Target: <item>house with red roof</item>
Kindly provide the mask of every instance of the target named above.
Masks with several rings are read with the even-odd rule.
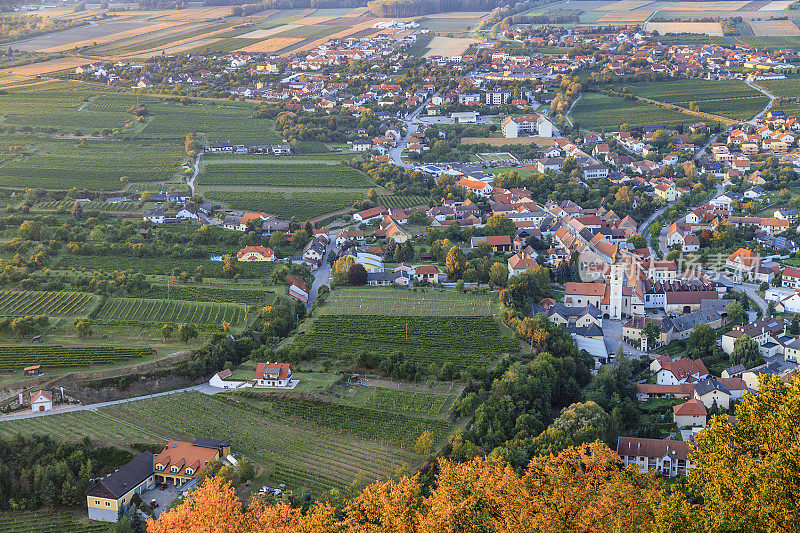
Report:
[[[465,177],[458,180],[458,185],[464,187],[469,191],[474,193],[481,197],[488,197],[492,196],[493,188],[491,184],[481,181]]]
[[[781,275],[781,283],[783,287],[794,288],[800,288],[800,269],[793,267],[786,267]]]
[[[256,368],[254,386],[262,388],[279,387],[287,387],[291,385],[291,380],[292,372],[290,363],[284,363],[258,362]]]
[[[241,249],[237,253],[237,257],[238,261],[274,261],[276,257],[272,249],[261,246],[248,246]]]
[[[32,412],[40,412],[51,411],[53,408],[53,398],[51,393],[43,390],[40,390],[33,395],[31,399],[31,404]]]

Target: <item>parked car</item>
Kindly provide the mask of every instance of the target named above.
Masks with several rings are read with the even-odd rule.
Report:
[[[160,506],[159,505],[158,502],[154,499],[153,498],[150,502],[150,508],[153,509],[154,509]]]

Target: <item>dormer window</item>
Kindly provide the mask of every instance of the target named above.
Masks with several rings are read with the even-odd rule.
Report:
[[[161,471],[162,471],[164,467],[162,467],[164,466],[159,464],[157,465],[156,466],[156,470]]]
[[[171,472],[176,473],[178,472],[178,468],[176,467],[172,467],[171,470]]]

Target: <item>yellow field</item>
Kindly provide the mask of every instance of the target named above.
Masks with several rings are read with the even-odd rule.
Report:
[[[334,16],[309,16],[301,19],[296,22],[297,24],[304,25],[313,25],[320,24],[339,18]]]
[[[355,8],[349,13],[344,17],[346,18],[352,18],[359,17],[363,15],[367,12],[369,8],[367,6]]]
[[[754,20],[748,22],[756,36],[775,36],[779,37],[790,36],[800,36],[800,28],[791,21],[789,20],[770,20],[758,21]]]
[[[471,44],[482,42],[477,39],[467,37],[463,38],[455,38],[440,36],[436,35],[432,40],[430,44],[430,48],[424,57],[436,56],[449,57],[458,56],[462,55]]]
[[[87,64],[89,61],[83,58],[65,57],[39,63],[35,63],[21,66],[3,69],[0,71],[25,76],[33,76],[41,74],[45,74],[68,69],[73,69],[81,65]]]
[[[707,11],[735,11],[743,7],[749,3],[748,1],[729,1],[699,2],[674,2],[664,3],[663,6],[659,3],[659,8],[664,11],[677,11],[684,12]]]
[[[54,53],[72,50],[76,47],[80,48],[88,46],[107,44],[125,39],[142,35],[174,27],[174,23],[160,22],[155,24],[140,28],[120,32],[105,36],[79,41],[75,41],[65,44],[37,50],[44,53]]]
[[[261,29],[252,31],[238,36],[238,38],[249,39],[265,39],[273,35],[297,28],[301,27],[301,24],[292,23],[290,24],[286,24],[269,29]]]
[[[660,34],[673,33],[690,33],[705,34],[711,36],[723,36],[721,25],[716,22],[649,22],[646,26],[647,31],[652,31],[657,30]]]
[[[621,0],[611,4],[600,7],[594,9],[594,11],[622,12],[634,10],[652,3],[652,1],[644,0]]]
[[[225,17],[231,14],[231,7],[204,7],[202,8],[189,8],[172,11],[154,16],[153,19],[162,20],[178,21],[193,22]]]
[[[651,15],[652,11],[644,10],[640,11],[619,11],[609,12],[602,16],[597,22],[600,23],[635,22],[643,22]]]
[[[272,53],[297,43],[303,40],[302,38],[272,38],[252,44],[241,49],[243,52],[266,53]]]
[[[758,9],[758,11],[779,11],[786,10],[795,0],[774,0]]]

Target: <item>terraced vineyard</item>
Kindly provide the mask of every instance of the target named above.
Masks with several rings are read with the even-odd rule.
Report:
[[[300,220],[316,217],[340,209],[353,207],[354,202],[363,199],[364,195],[362,191],[344,192],[302,192],[298,190],[282,192],[266,192],[228,191],[209,189],[203,189],[203,196],[209,199],[214,200],[227,204],[230,208],[260,211],[272,214],[280,218],[287,219],[293,217]]]
[[[80,367],[99,365],[119,362],[154,354],[155,350],[151,348],[129,348],[106,346],[69,346],[65,347],[44,345],[29,346],[23,345],[0,346],[0,373],[17,372],[28,366],[39,364],[46,369]]]
[[[145,297],[155,299],[170,299],[209,302],[251,304],[268,305],[274,301],[276,295],[269,291],[254,290],[252,289],[244,290],[221,288],[198,287],[175,285],[169,287],[165,285],[153,285]]]
[[[497,321],[482,317],[380,316],[348,315],[321,315],[314,322],[311,332],[299,336],[296,342],[333,357],[342,357],[360,350],[377,353],[388,353],[397,352],[426,367],[432,364],[440,365],[446,362],[451,362],[461,369],[474,365],[485,365],[504,351],[519,351],[519,343],[509,334],[503,331]]]
[[[386,478],[403,464],[417,464],[419,460],[409,448],[393,445],[398,420],[405,420],[401,415],[395,415],[386,422],[374,422],[364,419],[365,415],[385,416],[377,412],[326,409],[319,413],[300,407],[295,410],[287,405],[282,411],[266,412],[251,406],[194,392],[188,392],[98,409],[99,413],[125,422],[125,430],[141,434],[149,432],[171,438],[194,438],[208,436],[231,439],[236,453],[249,457],[263,466],[274,483],[285,483],[294,490],[304,487],[319,495],[333,488],[341,488],[350,484],[359,471],[371,479]],[[444,424],[422,419],[420,425],[402,426],[415,437],[431,423]],[[108,427],[109,437],[120,438],[117,426]],[[357,429],[360,424],[376,428],[374,432]],[[103,419],[95,419],[94,423],[107,424]],[[98,432],[91,424],[87,431]],[[0,431],[7,430],[2,424]]]
[[[374,185],[373,181],[365,174],[355,169],[342,165],[331,165],[304,163],[289,163],[260,162],[236,163],[227,162],[221,163],[207,164],[199,182],[204,185],[248,185],[288,187],[320,188],[329,187],[354,188],[367,188]]]
[[[181,259],[169,257],[146,257],[142,258],[125,256],[99,255],[87,256],[66,254],[55,259],[49,266],[56,269],[75,269],[81,271],[100,271],[111,272],[115,270],[124,270],[142,273],[148,275],[168,275],[172,272],[179,273],[183,271],[193,274],[198,266],[203,266],[204,277],[224,277],[222,262],[213,262],[206,259]],[[240,276],[246,278],[259,278],[270,275],[275,268],[275,262],[240,262],[238,265]]]
[[[54,317],[63,316],[78,316],[85,315],[88,307],[94,299],[92,294],[78,292],[56,291],[23,291],[1,290],[0,295],[0,316],[46,315]]]
[[[183,301],[171,301],[155,299],[129,298],[110,298],[96,316],[99,320],[141,323],[166,323],[171,322],[180,323],[185,322],[197,324],[221,324],[227,322],[236,327],[244,324],[244,309],[238,306],[229,304],[191,302]]]

